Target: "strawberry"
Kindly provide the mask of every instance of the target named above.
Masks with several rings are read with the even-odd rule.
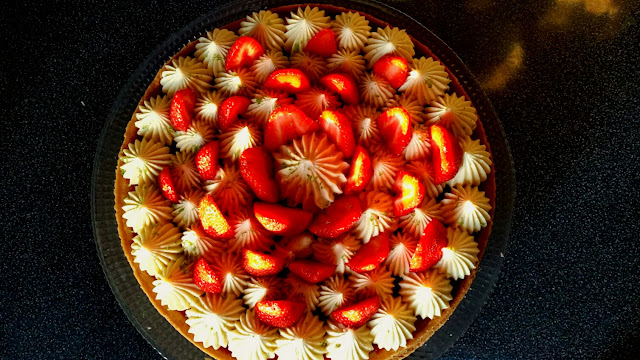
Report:
[[[278,274],[284,267],[285,263],[283,258],[262,253],[254,251],[245,248],[242,253],[243,261],[242,266],[251,276],[269,276]]]
[[[264,50],[260,43],[251,37],[249,36],[241,36],[233,43],[227,54],[225,62],[225,67],[226,71],[237,70],[241,68],[250,67],[254,61],[264,54]]]
[[[343,234],[351,229],[358,221],[362,213],[361,205],[357,196],[353,195],[346,195],[339,198],[321,213],[317,215],[315,219],[309,228],[309,231],[320,237],[333,239]]]
[[[323,264],[315,261],[307,260],[299,260],[293,262],[288,265],[289,270],[294,274],[309,283],[317,283],[321,282],[325,280],[334,274],[335,270],[335,266],[333,265]]]
[[[187,131],[189,128],[192,122],[197,95],[197,91],[187,88],[176,92],[171,100],[170,107],[169,117],[173,127],[177,130],[182,131]]]
[[[163,195],[167,199],[175,203],[179,203],[179,196],[176,191],[176,187],[173,180],[170,167],[167,166],[162,169],[158,175],[158,184]]]
[[[255,312],[259,319],[259,320],[268,325],[281,328],[292,326],[301,318],[306,308],[304,303],[285,300],[272,300],[270,301],[260,301],[255,304]]]
[[[368,321],[378,310],[380,306],[380,300],[378,296],[374,296],[352,305],[348,305],[334,311],[329,315],[337,322],[349,328],[357,329],[358,328],[365,325]]]
[[[410,272],[421,272],[427,270],[436,264],[442,258],[442,249],[447,246],[448,242],[447,234],[447,230],[440,221],[436,219],[432,219],[426,227],[419,241],[413,256],[410,261]]]
[[[375,269],[383,262],[387,259],[389,252],[389,236],[387,233],[383,233],[373,238],[367,243],[363,245],[349,261],[347,264],[350,269],[361,274]]]
[[[230,126],[237,120],[239,115],[244,113],[247,109],[250,104],[251,104],[251,100],[243,96],[231,96],[223,101],[220,105],[218,115],[218,125],[221,131],[227,131]]]
[[[296,235],[302,232],[308,227],[312,220],[314,214],[300,209],[290,208],[277,204],[272,204],[260,202],[256,202],[253,207],[256,218],[265,229],[277,235],[288,236]]]
[[[233,230],[215,202],[211,194],[206,194],[200,202],[198,209],[198,214],[202,227],[206,233],[215,238],[230,238],[235,235]]]
[[[433,125],[430,127],[431,137],[431,146],[432,160],[435,173],[434,183],[439,184],[452,179],[457,173],[460,167],[462,160],[463,153],[457,138],[448,130],[444,127],[439,125]]]
[[[242,177],[259,199],[266,202],[274,203],[279,200],[279,187],[275,179],[274,161],[270,153],[266,151],[263,147],[255,147],[244,150],[239,159],[239,169]]]
[[[312,245],[316,238],[311,234],[307,232],[302,232],[304,233],[289,237],[285,237],[279,241],[278,246],[275,251],[282,256],[290,260],[297,258],[306,258],[312,255],[313,252]]]
[[[222,291],[223,286],[221,277],[213,271],[210,265],[203,257],[199,257],[195,264],[193,268],[193,283],[201,289],[206,292],[220,294]]]
[[[425,196],[425,187],[416,176],[406,171],[402,170],[397,173],[395,182],[393,186],[393,189],[396,195],[394,202],[394,216],[397,217],[403,216],[408,214],[421,204]]]
[[[218,161],[219,149],[217,141],[212,141],[200,148],[196,155],[195,159],[196,167],[203,181],[215,179],[218,169]]]
[[[293,105],[286,105],[276,108],[270,115],[265,129],[264,146],[269,152],[274,152],[278,150],[281,145],[285,145],[289,141],[302,135],[308,132],[312,132],[318,130],[320,126],[317,121],[310,118],[300,109]]]
[[[340,95],[342,100],[347,104],[359,104],[359,93],[357,85],[352,76],[346,74],[334,73],[322,77],[319,81],[324,87],[337,93]]]
[[[403,85],[407,78],[409,69],[407,61],[403,57],[391,54],[387,54],[376,61],[373,67],[373,73],[380,76],[389,82],[394,89],[398,89],[402,85]]]
[[[412,132],[411,119],[409,114],[403,107],[394,107],[386,110],[378,116],[377,121],[379,130],[389,150],[396,155],[400,155],[412,138]]]
[[[337,52],[337,45],[335,37],[335,33],[330,29],[323,29],[314,35],[307,43],[303,51],[321,56],[326,58],[332,55]]]
[[[324,110],[319,117],[319,123],[321,127],[327,134],[330,140],[337,145],[338,149],[343,153],[346,158],[350,158],[353,154],[355,147],[355,141],[350,121],[343,114],[333,110]]]
[[[293,68],[287,68],[283,69],[278,69],[273,71],[266,79],[264,83],[264,88],[268,90],[284,91],[285,92],[294,94],[302,92],[310,89],[310,82],[308,78],[301,70]]]
[[[344,194],[353,194],[358,193],[366,187],[370,181],[373,175],[373,170],[370,153],[362,146],[358,145],[355,148]]]

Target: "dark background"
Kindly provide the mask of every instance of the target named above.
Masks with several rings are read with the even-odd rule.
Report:
[[[512,232],[498,284],[475,322],[443,358],[449,359],[542,358],[636,358],[640,352],[640,237],[640,18],[638,1],[608,0],[561,0],[527,1],[472,0],[464,1],[393,1],[389,4],[412,15],[447,43],[463,60],[485,88],[503,124],[516,167],[517,189]],[[90,193],[92,168],[101,129],[116,98],[132,73],[159,44],[198,16],[220,5],[221,1],[69,1],[63,2],[27,1],[21,4],[5,4],[0,14],[2,52],[0,109],[3,133],[0,186],[2,230],[0,269],[0,359],[58,358],[63,359],[161,359],[128,320],[106,282],[97,256],[90,214]]]

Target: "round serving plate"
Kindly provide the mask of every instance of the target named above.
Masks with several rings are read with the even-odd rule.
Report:
[[[136,279],[122,249],[115,212],[114,187],[118,157],[126,128],[146,90],[166,61],[190,42],[197,39],[213,29],[243,19],[246,15],[259,10],[299,4],[294,1],[277,0],[265,1],[254,0],[231,3],[206,13],[172,36],[154,50],[129,79],[116,100],[104,126],[95,159],[92,183],[92,217],[98,253],[108,282],[120,305],[130,320],[146,340],[164,357],[170,359],[198,359],[207,358],[205,354],[177,331],[154,307]],[[515,177],[510,153],[501,124],[488,98],[474,77],[455,53],[434,34],[413,18],[384,4],[372,1],[348,0],[323,0],[312,3],[329,5],[365,13],[385,23],[404,29],[444,64],[475,106],[491,150],[495,177],[495,202],[492,228],[472,283],[466,294],[449,318],[425,343],[411,354],[411,358],[430,359],[437,358],[449,348],[471,324],[483,306],[497,281],[509,236],[515,191]]]

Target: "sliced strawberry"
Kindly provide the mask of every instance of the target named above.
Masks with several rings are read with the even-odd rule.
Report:
[[[195,264],[193,268],[193,283],[201,289],[206,292],[219,294],[222,292],[223,286],[221,277],[213,271],[210,265],[203,257],[199,257]]]
[[[368,321],[378,310],[380,306],[380,298],[377,296],[363,300],[363,301],[352,305],[348,305],[332,312],[330,316],[339,323],[349,328],[355,329],[365,325]]]
[[[189,128],[192,122],[197,95],[197,91],[187,88],[176,92],[171,100],[170,107],[169,117],[173,127],[177,130],[182,131],[187,131]]]
[[[387,54],[377,60],[373,67],[373,73],[382,77],[388,81],[393,88],[397,89],[402,85],[403,85],[407,78],[409,69],[407,61],[403,57],[391,54]]]
[[[279,186],[275,179],[274,160],[269,152],[262,147],[255,147],[244,150],[239,159],[239,169],[242,177],[259,199],[266,202],[276,203],[279,199]]]
[[[283,258],[258,252],[247,249],[244,249],[242,253],[243,259],[242,267],[252,276],[269,276],[278,274],[284,267],[285,263]]]
[[[326,58],[332,55],[337,52],[337,43],[335,37],[335,33],[330,29],[323,29],[317,33],[308,41],[306,47],[305,45],[304,51],[318,55]]]
[[[251,37],[249,36],[241,36],[234,42],[228,52],[225,62],[225,67],[227,71],[233,70],[237,70],[241,68],[250,67],[254,61],[264,54],[264,50],[260,43]]]
[[[345,194],[354,194],[364,190],[372,178],[373,170],[370,153],[362,146],[358,145],[355,148],[345,190]]]
[[[302,135],[308,132],[312,132],[318,130],[320,126],[317,121],[310,118],[300,109],[293,105],[285,105],[275,109],[270,115],[266,126],[264,139],[264,146],[268,151],[273,152],[277,151],[281,145],[285,145],[289,141]]]
[[[451,132],[444,127],[439,125],[434,125],[430,127],[431,137],[431,149],[433,165],[435,172],[434,184],[439,184],[452,179],[457,173],[460,167],[462,160],[463,153],[458,140]]]
[[[394,107],[386,110],[377,117],[377,122],[380,133],[384,140],[389,150],[396,155],[400,155],[410,141],[412,136],[412,132],[411,119],[409,114],[403,107]]]
[[[425,190],[424,186],[416,176],[406,171],[402,170],[397,173],[395,182],[393,186],[393,189],[396,195],[394,201],[394,216],[397,217],[403,216],[408,214],[421,204],[425,196]]]
[[[419,272],[426,271],[437,263],[442,258],[442,249],[447,246],[448,242],[447,234],[447,230],[440,221],[436,219],[432,219],[426,227],[419,241],[413,256],[410,261],[410,272]]]
[[[342,113],[332,110],[324,110],[319,117],[319,123],[321,127],[327,134],[329,138],[347,158],[351,157],[355,148],[355,141],[352,128],[351,123]]]
[[[167,166],[162,169],[158,175],[158,184],[163,195],[167,199],[175,203],[178,203],[180,199],[178,194],[171,174],[171,170],[169,166]]]
[[[269,301],[260,301],[256,303],[255,308],[256,315],[258,316],[259,320],[268,325],[281,328],[292,326],[301,318],[306,308],[304,303],[285,300],[273,300]]]
[[[313,217],[312,213],[300,209],[290,208],[280,205],[260,202],[256,202],[253,207],[256,218],[265,229],[277,235],[288,236],[292,236],[303,232],[309,225]]]
[[[344,102],[348,104],[359,104],[359,93],[357,85],[352,76],[346,74],[334,73],[322,77],[319,81],[326,88],[339,94]]]
[[[293,273],[298,276],[302,279],[309,283],[317,283],[321,282],[325,280],[334,274],[335,270],[335,266],[333,265],[323,264],[315,261],[307,260],[299,260],[293,262],[288,265],[289,270]]]
[[[290,260],[306,258],[313,254],[312,244],[314,243],[315,237],[311,234],[307,232],[303,232],[303,233],[293,236],[283,238],[279,243],[275,251],[280,255]]]
[[[198,214],[202,227],[206,233],[215,238],[230,238],[235,235],[233,230],[215,202],[211,194],[206,194],[201,201],[198,210]]]
[[[375,269],[383,262],[387,259],[389,252],[389,236],[387,233],[383,233],[373,238],[367,243],[363,245],[349,261],[346,265],[354,271],[360,273],[364,273]]]
[[[195,159],[196,167],[203,181],[215,179],[218,169],[218,165],[219,147],[217,141],[212,141],[200,148],[196,155]]]
[[[251,100],[243,96],[231,96],[223,101],[220,105],[218,115],[218,125],[221,131],[227,131],[230,126],[237,120],[239,115],[245,113],[248,107],[251,103]]]
[[[311,89],[310,88],[310,82],[308,78],[301,70],[293,68],[287,68],[283,69],[278,69],[272,72],[266,79],[264,83],[264,88],[268,90],[284,91],[285,92],[294,94]]]
[[[329,238],[333,239],[343,234],[351,229],[358,221],[362,213],[361,205],[357,196],[353,195],[346,195],[339,198],[321,213],[318,214],[308,230],[320,237]]]

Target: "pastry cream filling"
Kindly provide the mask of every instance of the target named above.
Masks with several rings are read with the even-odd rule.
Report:
[[[457,185],[453,188],[451,193],[445,194],[445,198],[441,202],[442,209],[446,222],[453,227],[457,227],[465,230],[471,233],[479,231],[486,226],[490,216],[488,212],[491,208],[488,199],[483,191],[479,191],[477,187]]]
[[[214,87],[225,95],[227,96],[240,95],[246,95],[254,92],[258,84],[253,74],[249,69],[241,68],[236,71],[220,72],[215,79],[215,83]]]
[[[371,73],[365,73],[360,82],[359,89],[361,95],[364,102],[377,108],[381,107],[391,99],[395,93],[395,91],[388,82],[378,75]]]
[[[362,243],[368,243],[370,239],[378,235],[383,232],[395,230],[396,224],[392,216],[393,212],[393,198],[388,194],[381,192],[372,191],[367,193],[361,193],[360,198],[361,202],[367,205],[366,210],[364,210],[353,231],[356,236],[364,242]]]
[[[413,128],[412,136],[409,142],[403,152],[405,159],[410,161],[415,160],[419,160],[430,159],[431,154],[430,135],[429,128],[420,126],[418,126]]]
[[[185,189],[200,188],[200,177],[195,162],[195,157],[196,153],[186,151],[184,152],[178,151],[176,154],[171,156],[172,170],[172,177],[175,184],[178,189]],[[200,202],[194,202],[197,204]]]
[[[449,308],[449,303],[452,299],[451,293],[452,287],[449,279],[444,275],[435,270],[430,270],[422,273],[409,273],[405,275],[400,283],[400,294],[404,300],[415,313],[415,315],[425,319],[427,318],[432,319],[441,315],[443,310]]]
[[[167,205],[168,203],[153,184],[137,185],[134,190],[128,193],[128,197],[124,199],[124,204],[122,208],[124,212],[123,217],[126,221],[126,225],[139,233],[143,228],[148,227],[154,224],[163,222],[171,219],[171,208]]]
[[[181,257],[168,264],[164,271],[155,278],[157,278],[153,283],[154,287],[153,292],[157,293],[156,299],[161,301],[162,306],[167,306],[168,310],[183,311],[189,309],[198,299],[204,292],[194,284],[191,272],[191,265],[185,257]]]
[[[251,278],[249,276],[241,265],[241,256],[228,252],[224,252],[219,257],[217,256],[212,259],[206,259],[211,265],[213,270],[222,276],[223,284],[222,293],[228,296],[232,293],[236,296],[240,296],[247,285],[247,281]]]
[[[477,123],[477,118],[476,109],[472,106],[471,102],[462,97],[458,97],[457,94],[448,94],[448,93],[435,99],[431,102],[431,106],[427,107],[425,116],[427,120],[428,124],[439,124],[449,129],[456,137],[461,138],[472,135],[473,131],[476,127]]]
[[[134,257],[134,262],[139,264],[140,269],[153,276],[157,276],[163,273],[168,264],[179,257],[182,252],[180,241],[180,230],[171,223],[166,223],[162,225],[155,225],[143,227],[133,239],[131,246],[131,252]]]
[[[329,315],[334,311],[350,302],[354,300],[354,290],[346,279],[338,273],[326,280],[320,287],[318,300],[319,300],[318,306],[325,315]]]
[[[215,239],[208,236],[200,227],[186,230],[182,233],[181,244],[185,254],[193,258],[210,253],[220,253],[224,248],[224,243],[219,239]]]
[[[350,74],[355,79],[359,79],[365,72],[366,68],[364,58],[357,50],[351,51],[344,49],[340,49],[327,60],[327,67],[330,71]]]
[[[177,147],[181,151],[195,153],[203,146],[214,138],[214,133],[213,128],[200,123],[199,121],[193,121],[187,131],[177,131],[174,139]]]
[[[259,12],[255,12],[251,15],[246,17],[246,20],[241,22],[239,32],[240,35],[245,35],[253,37],[256,40],[266,49],[281,49],[284,45],[285,34],[286,28],[284,24],[284,20],[279,17],[279,15],[270,11],[260,10]]]
[[[203,343],[205,348],[211,347],[216,350],[222,347],[226,347],[228,343],[228,335],[235,327],[235,322],[239,320],[245,311],[242,305],[242,301],[236,298],[232,295],[223,296],[210,293],[207,293],[205,297],[200,298],[190,309],[186,310],[186,322],[189,327],[188,332],[194,335],[194,340]]]
[[[209,71],[216,76],[220,73],[225,71],[225,62],[228,51],[238,37],[234,32],[224,29],[215,29],[207,33],[205,37],[200,37],[196,47],[195,56],[208,67]]]
[[[403,57],[409,62],[415,54],[414,46],[410,38],[404,29],[392,28],[388,26],[384,28],[378,28],[376,32],[372,32],[370,37],[367,40],[367,45],[364,49],[366,59],[369,67],[372,67],[378,59],[387,54],[396,54]]]
[[[313,284],[309,283],[302,279],[297,276],[291,274],[285,279],[285,283],[287,286],[287,292],[288,296],[295,296],[297,295],[302,296],[309,312],[314,311],[319,302],[319,287],[317,284]]]
[[[451,187],[455,187],[457,185],[468,185],[477,186],[487,179],[488,174],[491,170],[491,166],[492,162],[490,158],[490,154],[486,151],[486,145],[481,145],[479,140],[473,140],[469,137],[465,137],[460,142],[463,153],[462,162],[459,170],[455,177],[448,182]]]
[[[196,119],[207,125],[212,125],[217,128],[218,126],[218,110],[221,103],[226,97],[221,92],[215,91],[207,91],[209,92],[199,94],[194,109],[194,114]]]
[[[396,173],[403,167],[405,163],[400,157],[387,153],[383,146],[379,146],[371,152],[371,158],[373,173],[369,187],[371,187],[377,191],[386,191],[392,188],[396,178]]]
[[[249,148],[255,147],[260,145],[262,137],[262,133],[258,127],[251,123],[240,122],[232,125],[227,131],[220,135],[219,139],[220,143],[220,153],[222,157],[228,158],[234,162],[239,158],[243,151]]]
[[[240,173],[235,164],[227,165],[225,165],[219,168],[214,179],[205,181],[204,188],[216,199],[216,203],[223,212],[232,212],[242,207],[246,206],[251,199],[251,193],[249,188],[242,178]]]
[[[211,86],[211,82],[214,78],[210,75],[210,71],[205,64],[194,58],[188,57],[181,57],[171,61],[171,65],[166,65],[165,69],[162,73],[160,82],[163,92],[172,97],[178,90],[189,88],[201,92],[207,91]]]
[[[449,227],[447,230],[448,244],[442,251],[443,254],[440,260],[434,267],[454,280],[461,279],[471,274],[471,270],[475,269],[478,260],[477,255],[479,252],[478,245],[475,241],[473,236],[469,235],[467,232]]]
[[[406,165],[407,171],[417,176],[421,181],[425,188],[425,192],[426,198],[436,198],[442,193],[444,188],[442,184],[435,184],[434,181],[435,174],[434,169],[429,159],[422,161],[411,161]]]
[[[401,276],[407,274],[409,271],[410,265],[410,261],[415,251],[419,239],[411,233],[406,233],[403,231],[402,233],[391,235],[390,250],[387,258],[386,263],[390,271],[396,276]]]
[[[383,265],[373,270],[362,274],[353,272],[349,279],[356,293],[364,297],[371,297],[377,295],[382,299],[392,295],[394,285],[393,283],[394,279],[391,275],[391,272],[387,270]]]
[[[276,340],[279,336],[278,329],[269,326],[264,324],[258,319],[253,310],[247,310],[235,324],[235,329],[229,333],[228,340],[228,347],[232,355],[239,360],[260,360],[275,358]]]
[[[180,227],[187,228],[196,223],[198,219],[198,205],[201,199],[204,195],[200,190],[187,190],[179,202],[173,205],[174,210],[173,210],[172,214],[174,218],[174,222]]]
[[[251,309],[254,307],[257,302],[273,298],[273,294],[279,291],[281,285],[279,279],[275,277],[255,277],[257,278],[252,278],[247,282],[247,286],[243,290],[244,295],[243,298],[244,303]]]
[[[141,141],[136,139],[135,142],[129,144],[127,148],[122,151],[123,156],[120,157],[122,162],[121,169],[123,178],[129,180],[129,185],[136,185],[147,182],[155,182],[156,177],[163,167],[169,164],[171,156],[167,147],[163,143],[145,139]]]
[[[340,325],[332,321],[327,321],[326,329],[327,333],[326,341],[327,345],[327,357],[331,359],[358,360],[364,360],[369,358],[369,354],[373,349],[373,338],[367,326],[362,326],[356,329],[344,328]]]
[[[291,12],[291,18],[286,18],[286,22],[287,22],[285,35],[286,41],[284,45],[286,50],[291,53],[295,53],[304,49],[308,41],[318,32],[324,28],[329,28],[331,19],[327,16],[324,16],[325,12],[316,7],[307,6],[307,7],[303,9],[299,7],[296,13]]]
[[[414,97],[422,104],[426,104],[437,99],[439,96],[443,96],[445,91],[449,89],[450,78],[445,70],[444,65],[430,57],[427,59],[423,57],[419,59],[414,59],[408,76],[404,84],[398,90]]]
[[[336,239],[318,239],[313,245],[314,257],[324,263],[328,263],[336,266],[335,272],[338,274],[343,274],[347,269],[346,265],[360,246],[360,242],[351,234],[346,234]]]
[[[169,112],[171,100],[170,96],[158,96],[144,101],[138,108],[138,112],[136,115],[137,120],[134,125],[138,128],[137,134],[149,139],[166,144],[171,144],[174,132],[169,117]]]
[[[371,333],[374,337],[373,344],[377,344],[379,348],[387,350],[396,350],[401,347],[405,347],[408,340],[413,339],[412,333],[416,329],[414,325],[416,318],[413,314],[413,310],[409,308],[406,304],[402,302],[401,298],[388,297],[381,301],[380,309],[372,317],[368,324],[371,329]]]
[[[440,205],[434,198],[425,198],[422,204],[407,215],[400,217],[400,222],[399,226],[403,228],[408,233],[412,235],[415,239],[419,239],[423,233],[427,225],[434,219],[444,222]]]
[[[289,66],[289,59],[281,51],[273,50],[267,50],[260,58],[255,61],[251,68],[256,80],[260,83],[263,83],[268,76],[274,71],[278,69],[285,68]]]
[[[310,312],[307,312],[306,316],[301,319],[293,326],[279,329],[281,337],[276,340],[277,348],[275,352],[279,359],[286,360],[322,360],[325,353],[326,349],[323,345],[325,333],[326,333],[322,322]]]
[[[370,32],[371,28],[369,25],[369,21],[363,16],[355,12],[344,12],[335,16],[335,20],[331,21],[331,27],[336,35],[336,39],[338,43],[339,48],[358,52],[363,49],[371,33]]]
[[[381,139],[377,125],[377,121],[376,120],[380,113],[373,107],[360,104],[361,105],[344,106],[344,113],[347,118],[351,119],[356,136],[357,143],[368,147],[381,143]]]

